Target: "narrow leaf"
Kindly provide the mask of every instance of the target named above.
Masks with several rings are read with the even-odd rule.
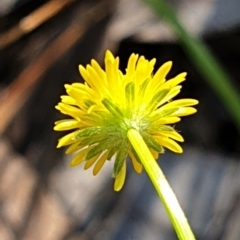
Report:
[[[154,110],[158,105],[161,100],[169,93],[170,89],[164,89],[160,91],[155,94],[149,104],[148,107],[150,111]]]
[[[144,140],[148,147],[153,149],[154,150],[158,152],[163,153],[164,151],[162,147],[158,142],[158,141],[154,139],[151,135],[144,132],[141,132],[141,134]]]
[[[123,114],[119,108],[110,100],[106,98],[102,100],[102,101],[103,104],[106,108],[113,116],[118,117],[123,117]]]
[[[125,94],[127,101],[127,103],[131,106],[129,107],[133,106],[133,105],[135,98],[135,86],[134,82],[131,82],[127,84],[125,88]]]
[[[120,150],[118,151],[114,165],[114,171],[113,169],[114,175],[115,176],[117,176],[122,168],[123,166],[124,161],[126,161],[127,153],[127,149],[128,151],[127,147],[122,145],[121,147],[120,145]]]

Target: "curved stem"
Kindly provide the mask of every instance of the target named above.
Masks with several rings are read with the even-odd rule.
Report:
[[[130,129],[127,134],[128,138],[139,157],[147,173],[165,208],[169,216],[175,230],[179,239],[184,240],[196,240],[186,218],[179,204],[177,199],[159,166],[156,162],[148,148],[139,132],[134,129]]]

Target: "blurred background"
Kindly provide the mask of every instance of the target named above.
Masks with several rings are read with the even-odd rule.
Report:
[[[86,65],[93,57],[103,64],[104,53],[108,48],[116,55],[120,56],[120,65],[123,72],[131,52],[142,54],[148,59],[157,58],[156,68],[168,60],[172,60],[174,64],[168,78],[184,71],[188,72],[187,80],[179,97],[191,97],[199,100],[198,113],[185,119],[176,126],[185,138],[183,155],[173,154],[167,151],[158,161],[176,194],[198,239],[203,240],[240,240],[240,146],[238,113],[240,84],[240,0],[172,0],[166,1],[190,38],[188,43],[176,29],[177,24],[169,18],[171,12],[164,12],[166,8],[161,5],[163,12],[151,7],[152,0],[32,0],[0,0],[0,240],[136,240],[177,239],[166,213],[145,173],[137,175],[129,165],[126,183],[122,191],[118,193],[113,192],[112,163],[107,163],[97,177],[93,177],[91,171],[84,171],[82,166],[70,169],[68,165],[70,158],[64,155],[64,150],[56,149],[57,139],[64,135],[52,131],[54,121],[64,118],[54,108],[64,93],[64,84],[83,81],[78,72],[78,64]],[[210,51],[224,69],[226,84],[216,77],[214,85],[208,80],[209,70],[219,72],[202,49],[196,53],[186,46],[193,46],[198,50],[198,45],[192,44],[191,40],[199,39]],[[202,53],[202,61],[195,58]],[[230,101],[231,96],[236,96],[236,101]]]

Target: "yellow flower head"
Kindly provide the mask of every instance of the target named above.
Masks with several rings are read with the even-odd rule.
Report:
[[[126,158],[129,156],[132,162],[133,167],[137,173],[141,173],[142,166],[138,156],[128,140],[127,135],[128,130],[133,129],[137,130],[141,135],[155,159],[158,159],[158,154],[163,152],[164,147],[169,149],[177,153],[182,153],[182,149],[176,141],[183,142],[182,136],[170,125],[179,121],[181,117],[195,113],[196,109],[190,106],[196,105],[199,101],[192,99],[185,99],[170,101],[180,92],[181,88],[179,84],[185,80],[186,73],[182,73],[171,79],[166,82],[166,76],[172,66],[172,62],[167,62],[160,67],[153,76],[153,70],[156,59],[149,61],[137,54],[132,54],[129,59],[125,74],[119,70],[119,57],[115,58],[110,51],[107,51],[105,57],[105,72],[94,59],[86,68],[80,65],[79,70],[85,81],[84,85],[81,83],[65,84],[67,95],[61,97],[61,101],[56,107],[60,112],[71,117],[68,119],[57,121],[54,130],[59,131],[74,130],[60,139],[57,147],[68,146],[66,154],[76,153],[69,165],[76,166],[85,161],[84,169],[88,169],[93,165],[93,174],[95,175],[100,171],[106,160],[114,159],[113,175],[115,179],[114,190],[119,191],[124,184],[126,172]]]

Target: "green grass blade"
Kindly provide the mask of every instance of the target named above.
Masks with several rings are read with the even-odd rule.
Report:
[[[215,91],[222,101],[225,106],[228,110],[232,117],[239,131],[240,131],[240,111],[238,110],[240,105],[240,98],[238,93],[233,85],[232,86],[233,82],[220,65],[216,58],[212,55],[209,49],[198,39],[190,35],[183,27],[180,23],[174,11],[170,5],[164,0],[143,0],[148,4],[149,4],[156,13],[170,24],[177,35],[179,40],[186,52],[189,56],[194,64],[207,82]]]

